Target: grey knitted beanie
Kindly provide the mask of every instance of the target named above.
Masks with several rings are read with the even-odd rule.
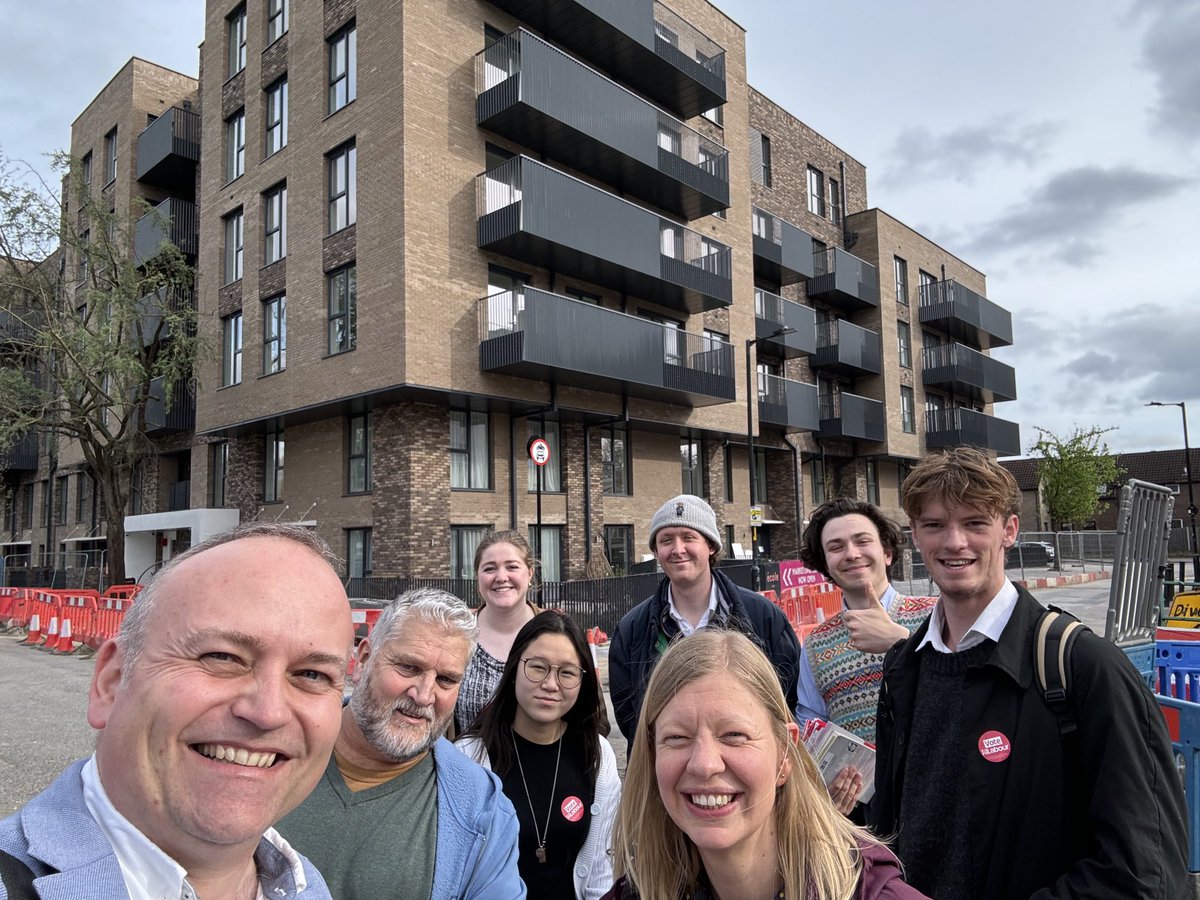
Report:
[[[649,544],[652,553],[655,548],[655,539],[658,532],[665,527],[685,527],[693,529],[701,534],[715,545],[718,550],[722,550],[722,541],[718,531],[715,514],[710,505],[701,498],[693,495],[682,494],[664,503],[653,516],[650,527]]]

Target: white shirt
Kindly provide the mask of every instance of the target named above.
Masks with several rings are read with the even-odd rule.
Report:
[[[131,900],[196,900],[197,895],[186,879],[187,872],[142,833],[113,806],[100,780],[94,753],[82,770],[83,797],[89,812],[114,850]],[[297,889],[302,892],[307,885],[301,858],[273,828],[268,828],[263,837],[278,849],[290,865]],[[257,900],[270,900],[264,895],[260,882],[257,888]]]
[[[673,620],[678,624],[682,636],[687,637],[706,627],[713,613],[717,609],[718,601],[718,591],[715,576],[711,581],[709,600],[708,606],[697,625],[693,626],[686,618],[679,613],[674,603],[670,584],[668,582],[667,591],[668,611]]]
[[[918,646],[917,651],[924,649],[928,645],[940,653],[962,652],[980,644],[987,638],[998,642],[1014,611],[1018,598],[1017,588],[1007,578],[999,591],[987,605],[967,631],[958,645],[957,651],[951,651],[942,638],[944,619],[943,611],[944,597],[939,597],[931,615],[926,635]]]

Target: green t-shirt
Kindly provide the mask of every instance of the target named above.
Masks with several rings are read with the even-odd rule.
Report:
[[[339,900],[430,900],[435,866],[438,821],[436,773],[431,752],[421,762],[391,781],[357,792],[350,792],[332,757],[321,780],[306,800],[278,824],[277,830],[323,874],[333,896]]]

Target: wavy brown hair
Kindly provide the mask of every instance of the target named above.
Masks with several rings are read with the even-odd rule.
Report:
[[[957,447],[929,454],[916,465],[904,482],[901,491],[901,504],[914,525],[927,503],[939,500],[948,506],[974,508],[1006,519],[1020,512],[1020,490],[1014,477],[986,453],[971,447]]]
[[[882,548],[891,555],[893,562],[898,558],[904,539],[899,526],[872,504],[849,498],[838,498],[823,504],[814,510],[804,531],[800,551],[801,559],[807,567],[819,572],[827,577],[831,577],[826,564],[822,540],[823,529],[830,521],[844,516],[856,514],[864,516],[876,527]]]

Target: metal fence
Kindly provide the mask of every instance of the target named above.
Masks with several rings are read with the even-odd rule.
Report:
[[[35,554],[10,554],[0,558],[0,585],[10,587],[40,587],[57,589],[86,588],[104,589],[104,551],[90,552],[66,552]]]

